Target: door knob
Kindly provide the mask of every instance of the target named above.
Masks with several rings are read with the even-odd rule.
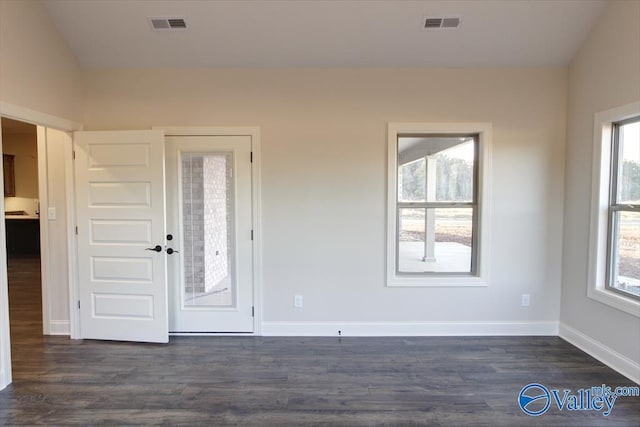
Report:
[[[171,248],[167,248],[166,250],[167,254],[171,255],[171,254],[175,253],[179,253],[180,252]]]
[[[146,248],[146,250],[154,251],[156,252],[160,252],[162,251],[162,247],[159,245],[157,245],[153,248]]]

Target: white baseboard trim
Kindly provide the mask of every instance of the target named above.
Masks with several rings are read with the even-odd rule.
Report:
[[[4,389],[10,383],[6,380],[5,375],[5,374],[3,370],[0,370],[0,391]]]
[[[517,335],[558,336],[558,322],[554,321],[524,322],[341,322],[337,321],[317,322],[294,322],[266,321],[262,324],[262,336],[339,336],[339,330],[341,336],[379,337],[386,336],[480,336],[503,335]]]
[[[228,333],[208,332],[210,333],[204,332],[169,332],[169,336],[175,336],[208,337],[233,336],[244,336],[246,337],[257,336],[255,333],[251,332],[246,333],[242,332],[238,333]]]
[[[638,384],[640,384],[640,364],[630,359],[598,341],[579,331],[561,322],[559,328],[559,336],[566,341],[582,350],[596,359]]]
[[[49,331],[48,335],[70,335],[70,322],[67,320],[51,320],[49,323]]]

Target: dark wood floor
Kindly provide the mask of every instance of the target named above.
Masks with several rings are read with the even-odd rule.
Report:
[[[0,393],[0,425],[104,425],[162,424],[169,425],[341,425],[521,426],[526,425],[563,426],[640,426],[640,399],[619,397],[610,416],[606,418],[598,412],[561,412],[553,408],[537,419],[523,414],[517,404],[517,394],[527,383],[538,382],[552,388],[575,389],[604,384],[611,386],[635,385],[628,380],[557,337],[436,337],[414,338],[342,338],[176,337],[167,345],[157,345],[88,341],[72,341],[65,337],[45,337],[41,336],[39,276],[37,260],[13,259],[9,267],[14,384]]]

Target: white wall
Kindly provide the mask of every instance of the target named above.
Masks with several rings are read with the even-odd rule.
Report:
[[[263,156],[264,317],[267,322],[317,322],[338,321],[419,322],[440,321],[557,322],[559,314],[566,93],[567,74],[565,69],[272,69],[228,70],[121,70],[87,71],[84,124],[86,129],[142,129],[157,125],[260,125]],[[493,122],[492,274],[488,288],[440,289],[385,288],[386,130],[388,122]],[[293,309],[293,295],[304,295],[304,309]],[[521,293],[531,293],[531,307],[520,308]]]
[[[81,105],[81,71],[38,2],[0,2],[0,101],[86,123],[87,129],[139,129],[157,125],[260,125],[263,147],[264,279],[266,321],[397,321],[401,322],[454,321],[556,322],[559,316],[560,266],[567,73],[562,69],[422,69],[122,70],[90,71],[86,73],[86,108]],[[384,287],[386,151],[386,126],[389,121],[439,121],[490,122],[494,123],[492,275],[489,288],[459,289],[392,289]],[[291,297],[296,293],[305,296],[305,308],[294,310]],[[519,307],[521,293],[531,293],[531,307]]]
[[[38,1],[0,1],[0,102],[7,103],[65,119],[79,121],[82,109],[82,77],[80,68],[75,58],[50,19],[43,5]]]
[[[45,294],[45,315],[48,319],[48,329],[44,333],[51,334],[69,334],[69,278],[68,271],[67,212],[66,179],[71,170],[65,170],[65,159],[71,155],[71,136],[64,132],[52,129],[46,129],[46,195],[42,208],[42,216],[47,222],[47,235],[43,242],[42,252],[47,258],[47,269],[43,269],[42,273],[46,281],[44,289]],[[48,219],[48,208],[54,208],[56,212],[56,220]]]
[[[565,200],[565,207],[561,322],[592,340],[640,365],[640,319],[591,299],[587,297],[587,281],[591,183],[593,144],[593,126],[595,113],[640,100],[640,1],[615,1],[610,3],[571,64],[569,71],[568,126]]]
[[[22,210],[28,213],[28,215],[36,215],[38,195],[38,164],[37,139],[34,125],[34,130],[33,134],[3,134],[2,148],[3,154],[10,154],[14,155],[15,192],[15,197],[4,197],[4,205],[6,211],[15,211]]]

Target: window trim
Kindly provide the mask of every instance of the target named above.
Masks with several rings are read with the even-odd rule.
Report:
[[[387,258],[386,262],[387,272],[386,283],[388,287],[463,287],[488,286],[489,280],[490,250],[490,191],[491,187],[490,174],[491,145],[492,137],[492,124],[483,122],[473,123],[405,123],[389,122],[388,127],[387,212]],[[478,142],[476,191],[477,215],[476,269],[476,273],[432,273],[428,275],[408,274],[397,274],[397,247],[396,243],[397,227],[397,212],[398,206],[396,202],[397,184],[397,144],[398,136],[408,134],[478,134]]]
[[[612,164],[612,140],[614,128],[614,124],[636,116],[640,114],[640,102],[635,102],[595,114],[594,124],[592,181],[591,190],[591,216],[590,220],[587,295],[592,299],[640,318],[640,301],[613,290],[607,288],[609,259],[608,255],[609,235],[609,211]]]

